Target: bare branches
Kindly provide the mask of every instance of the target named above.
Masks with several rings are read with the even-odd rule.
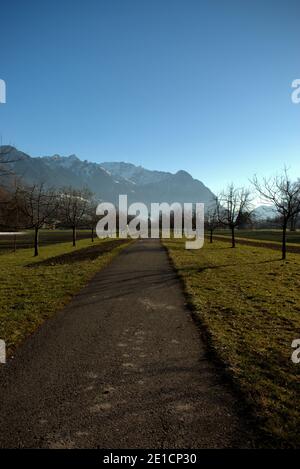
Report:
[[[76,232],[77,228],[82,222],[88,210],[89,205],[89,201],[92,195],[88,189],[75,189],[70,187],[63,190],[60,196],[61,200],[62,216],[66,223],[72,228],[73,232],[73,246],[76,247]]]
[[[96,213],[97,205],[98,207],[98,202],[93,198],[94,199],[90,200],[87,208],[86,215],[85,219],[86,219],[87,224],[91,230],[91,239],[93,243],[94,241],[94,235],[97,223],[99,219],[99,217]]]
[[[273,204],[278,212],[283,218],[283,223],[286,218],[289,219],[300,212],[300,184],[299,180],[294,182],[290,180],[287,170],[285,168],[283,175],[267,179],[264,177],[261,183],[255,175],[252,182],[256,190],[265,201]]]
[[[210,243],[214,242],[213,241],[213,232],[218,228],[220,224],[218,214],[218,200],[216,197],[214,204],[214,205],[210,206],[206,212],[205,219],[205,224],[210,234]]]
[[[218,197],[217,206],[218,219],[220,224],[227,227],[231,230],[232,236],[232,247],[235,248],[235,228],[238,227],[242,219],[245,219],[245,216],[250,216],[250,208],[251,200],[250,196],[251,194],[249,190],[244,188],[236,188],[232,183]]]
[[[285,168],[282,175],[267,179],[265,178],[260,182],[255,174],[253,178],[252,182],[257,192],[267,203],[271,203],[275,208],[281,220],[282,232],[282,259],[286,259],[286,234],[288,223],[296,219],[300,211],[300,181],[291,181],[286,168]]]
[[[43,183],[27,187],[17,187],[15,195],[16,203],[24,218],[24,223],[26,228],[32,228],[35,230],[34,251],[34,255],[37,256],[39,244],[38,241],[39,231],[44,225],[52,222],[57,213],[60,202],[56,192],[52,189],[47,189]]]
[[[56,213],[59,205],[57,194],[54,190],[46,189],[44,184],[42,183],[27,187],[17,187],[16,196],[19,202],[21,209],[27,220],[27,228],[34,228],[36,227],[41,228],[44,224],[49,223]]]

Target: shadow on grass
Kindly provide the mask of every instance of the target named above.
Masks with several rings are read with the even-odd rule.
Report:
[[[128,241],[124,239],[119,239],[101,243],[87,248],[80,249],[64,254],[57,256],[38,262],[27,264],[26,268],[27,267],[32,268],[36,268],[44,266],[54,266],[58,265],[71,264],[88,260],[95,260],[100,256],[123,244]]]
[[[236,246],[243,245],[250,246],[256,248],[269,248],[267,249],[277,250],[281,251],[282,247],[280,242],[276,243],[272,241],[268,242],[262,241],[264,240],[250,239],[246,239],[236,238]],[[288,252],[293,253],[300,253],[300,246],[290,245],[288,245],[287,248]],[[224,237],[216,235],[215,237],[215,241],[219,241],[229,243],[231,243],[231,240],[224,236]],[[231,248],[231,246],[228,247]]]
[[[179,268],[179,271],[183,272],[184,271],[193,271],[199,273],[201,273],[207,270],[215,270],[223,268],[231,267],[235,267],[239,265],[240,264],[224,264],[220,265],[209,265],[201,267],[197,266],[186,266],[188,267]],[[282,262],[282,260],[278,258],[278,259],[267,260],[248,263],[243,263],[243,265],[249,265],[247,266],[255,265],[272,263],[277,262]]]

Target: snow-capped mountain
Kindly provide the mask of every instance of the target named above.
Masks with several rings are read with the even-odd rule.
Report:
[[[254,215],[257,220],[262,220],[273,219],[278,216],[278,214],[275,208],[271,205],[261,205],[257,207],[256,207],[253,212]]]
[[[116,177],[125,179],[130,181],[136,184],[143,185],[149,184],[162,181],[173,174],[167,172],[155,171],[157,170],[152,171],[144,168],[141,166],[136,166],[130,163],[120,162],[105,162],[100,165],[107,170],[111,175]]]
[[[49,186],[57,188],[71,186],[78,188],[86,187],[90,189],[97,199],[117,203],[119,194],[127,194],[129,202],[143,202],[148,205],[152,202],[201,202],[208,204],[213,201],[214,195],[202,182],[193,178],[188,172],[180,171],[174,174],[167,172],[149,170],[129,163],[119,162],[113,162],[95,163],[79,159],[76,155],[64,156],[57,155],[40,157],[32,157],[12,147],[5,147],[0,147],[0,153],[5,151],[11,161],[11,170],[25,182],[29,184],[43,182]]]

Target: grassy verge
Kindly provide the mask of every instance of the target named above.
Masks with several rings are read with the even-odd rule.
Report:
[[[291,362],[291,341],[300,337],[300,254],[289,254],[289,259],[285,262],[280,261],[280,253],[269,249],[250,246],[238,246],[235,250],[228,247],[222,242],[216,242],[198,251],[186,251],[182,240],[168,240],[164,241],[173,262],[184,282],[188,297],[206,332],[213,350],[226,366],[231,377],[252,409],[262,436],[260,446],[285,447],[300,447],[300,436],[298,426],[300,419],[300,366]]]
[[[73,295],[81,289],[95,273],[110,262],[128,243],[123,244],[103,252],[98,256],[78,256],[78,252],[82,253],[84,248],[97,249],[102,245],[112,242],[108,240],[97,240],[93,243],[88,240],[79,240],[77,249],[73,248],[69,242],[47,246],[41,249],[41,255],[37,258],[33,258],[31,250],[26,249],[20,250],[15,253],[1,255],[0,276],[0,338],[6,341],[8,353],[10,356],[14,349],[46,319],[50,317],[67,303]],[[53,258],[53,263],[49,264],[45,260]],[[59,256],[59,262],[55,262],[55,256]],[[62,263],[61,259],[65,259]]]

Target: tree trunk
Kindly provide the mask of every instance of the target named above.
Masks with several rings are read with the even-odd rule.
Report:
[[[286,258],[286,238],[287,224],[285,221],[283,225],[282,238],[282,260],[285,260]]]
[[[76,247],[76,226],[73,226],[72,230],[73,240],[73,247]]]
[[[235,240],[235,228],[233,227],[231,227],[231,232],[232,244],[232,248],[235,248],[236,245]]]
[[[93,243],[94,241],[94,227],[92,227],[91,232],[91,239]]]
[[[14,254],[16,251],[17,240],[17,236],[15,235],[14,234],[13,243],[13,250]]]
[[[34,255],[35,257],[38,256],[39,252],[39,228],[37,227],[35,227],[34,244]]]
[[[210,233],[210,243],[214,242],[213,241],[213,231],[211,228]]]

